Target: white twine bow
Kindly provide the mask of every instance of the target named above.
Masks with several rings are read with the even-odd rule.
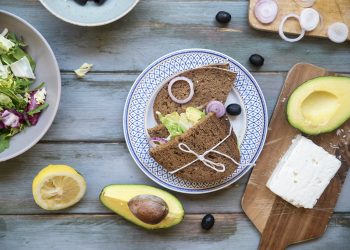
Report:
[[[228,139],[231,135],[233,130],[231,125],[229,134],[221,141],[210,149],[206,151],[202,154],[198,154],[194,151],[187,145],[184,143],[179,143],[178,146],[181,151],[192,154],[197,157],[196,158],[196,159],[189,163],[169,173],[173,174],[186,168],[195,162],[199,160],[200,161],[206,166],[216,171],[217,172],[223,172],[227,169],[223,163],[217,163],[205,158],[206,155],[210,153],[215,153],[225,157],[232,161],[235,164],[240,165],[238,162],[228,155],[227,155],[216,150],[215,149]]]

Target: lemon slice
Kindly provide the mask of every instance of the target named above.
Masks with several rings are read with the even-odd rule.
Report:
[[[42,208],[48,210],[57,210],[66,208],[71,206],[79,202],[84,195],[86,190],[86,184],[85,180],[76,170],[71,167],[64,165],[49,165],[40,171],[33,181],[32,186],[32,190],[34,199],[37,204]]]

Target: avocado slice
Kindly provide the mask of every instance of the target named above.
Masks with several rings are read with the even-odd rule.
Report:
[[[309,135],[316,135],[321,133],[330,132],[341,126],[350,116],[350,77],[340,76],[326,76],[322,77],[318,77],[307,81],[295,89],[289,98],[286,111],[288,121],[292,126]]]
[[[184,210],[182,204],[176,197],[169,193],[160,189],[151,186],[143,185],[111,185],[104,187],[100,195],[100,202],[108,208],[133,223],[147,229],[152,229],[169,228],[181,222],[184,216]],[[165,214],[161,215],[160,221],[152,217],[157,216],[165,211]],[[165,205],[165,209],[161,211],[155,211],[155,209],[163,208]],[[137,214],[137,209],[141,207],[142,211]],[[148,224],[144,221],[150,222]]]

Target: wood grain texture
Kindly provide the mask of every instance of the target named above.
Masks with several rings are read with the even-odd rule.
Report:
[[[317,0],[312,7],[318,11],[322,19],[322,20],[316,29],[310,32],[306,32],[305,35],[308,36],[327,38],[327,32],[328,26],[335,22],[341,22],[345,23],[350,28],[350,1],[346,0]],[[283,17],[290,13],[294,13],[299,15],[304,8],[300,6],[293,0],[277,0],[278,6],[278,14],[276,18],[272,23],[268,24],[263,24],[259,22],[256,18],[254,14],[254,8],[258,0],[250,0],[249,7],[249,22],[252,27],[259,30],[270,31],[278,32],[280,23]],[[300,26],[298,22],[293,18],[285,23],[284,31],[287,33],[300,34]],[[350,40],[350,32],[347,39]]]
[[[330,75],[325,69],[306,64],[296,64],[288,74],[270,123],[269,131],[264,149],[252,173],[244,194],[242,200],[242,206],[247,215],[253,222],[262,234],[262,238],[260,246],[261,249],[283,249],[288,245],[318,237],[320,237],[326,229],[328,221],[331,216],[347,172],[349,167],[345,161],[336,175],[332,180],[317,203],[314,209],[309,209],[297,208],[272,193],[265,185],[278,162],[290,145],[292,139],[300,132],[289,125],[285,113],[285,101],[296,87],[308,80],[318,76]],[[315,143],[321,146],[330,153],[335,154],[335,150],[330,145],[338,145],[340,138],[335,132],[326,134],[310,137]],[[341,127],[347,132],[350,128],[350,120]]]
[[[131,158],[124,142],[122,130],[122,113],[126,96],[133,82],[141,71],[150,63],[166,53],[179,49],[199,47],[221,51],[233,57],[253,72],[265,95],[269,113],[271,115],[286,73],[294,63],[302,61],[318,64],[333,71],[350,73],[350,50],[348,44],[333,44],[325,39],[307,38],[296,44],[284,43],[276,34],[254,30],[248,25],[248,0],[142,0],[132,12],[122,19],[107,26],[92,28],[77,27],[63,22],[52,15],[36,0],[17,1],[11,0],[1,0],[0,8],[11,12],[25,19],[37,28],[49,42],[57,57],[62,74],[62,96],[59,110],[53,125],[41,142],[21,156],[0,165],[0,250],[27,249],[124,249],[189,249],[193,250],[212,249],[256,249],[259,243],[259,234],[242,212],[240,201],[247,182],[247,176],[228,188],[212,194],[193,196],[174,193],[184,204],[187,215],[183,224],[169,230],[153,232],[145,231],[130,224],[103,207],[98,200],[99,193],[104,186],[113,183],[130,183],[156,185],[139,170]],[[31,196],[31,182],[39,170],[46,165],[61,163],[72,165],[87,178],[88,188],[86,195],[80,203],[69,209],[57,212],[47,212],[37,207]],[[345,183],[335,211],[340,212],[331,219],[328,230],[322,238],[289,249],[348,249],[350,234],[350,198],[348,194],[350,189],[350,177]],[[198,227],[204,213],[215,213],[216,223],[214,229],[205,233]],[[94,63],[93,72],[80,81],[71,72],[85,62]],[[226,26],[220,26],[213,20],[218,10],[225,10],[231,13],[232,21]],[[253,52],[265,56],[265,65],[259,69],[249,66],[248,59]]]
[[[120,249],[127,250],[150,249],[180,250],[247,249],[256,249],[258,245],[258,233],[246,217],[241,214],[214,214],[216,221],[213,229],[209,231],[204,231],[199,227],[203,214],[190,214],[185,216],[184,221],[176,227],[161,231],[147,231],[135,226],[116,215],[89,215],[21,216],[0,216],[0,245],[2,250],[9,250],[34,249],[39,250],[50,249],[54,250],[93,249]],[[336,249],[343,250],[348,249],[349,240],[339,240],[348,238],[350,234],[350,216],[346,214],[333,216],[326,234],[319,240],[306,243],[289,249],[309,250],[320,249]]]
[[[111,212],[103,207],[98,200],[99,194],[103,187],[109,184],[146,184],[159,187],[144,174],[138,168],[132,159],[124,143],[41,143],[37,145],[32,149],[21,156],[9,161],[0,164],[0,190],[2,190],[0,197],[0,214],[43,214],[60,213],[64,214],[75,213],[94,213],[109,214]],[[87,192],[82,201],[72,208],[61,211],[51,212],[45,211],[39,208],[33,201],[31,190],[31,184],[34,177],[42,168],[49,164],[63,164],[70,164],[75,168],[86,178],[87,184]],[[242,212],[240,201],[247,182],[248,175],[226,189],[211,194],[199,195],[189,195],[172,193],[183,202],[186,212],[191,213],[231,213]],[[350,198],[347,191],[350,190],[350,177],[346,181],[340,200],[338,202],[337,212],[346,212],[350,211]]]
[[[12,160],[6,162],[0,163],[0,190],[6,190],[0,194],[0,214],[16,214],[71,213],[113,213],[102,206],[99,200],[99,195],[103,187],[112,184],[143,184],[157,186],[154,182],[149,179],[136,165],[133,161],[124,143],[62,143],[56,144],[46,143],[37,145],[32,149],[21,156]],[[51,212],[40,209],[33,201],[31,188],[32,180],[40,170],[49,164],[67,164],[77,169],[85,178],[87,182],[87,192],[82,201],[75,206],[67,210]],[[241,212],[240,203],[240,199],[248,178],[244,178],[237,183],[226,189],[212,194],[204,195],[187,195],[174,193],[184,204],[185,212],[194,213],[224,213]]]
[[[259,70],[264,71],[287,71],[296,63],[302,61],[317,64],[333,71],[350,73],[350,50],[348,44],[335,44],[326,39],[306,38],[299,42],[293,44],[282,41],[277,34],[258,31],[251,28],[247,19],[248,1],[229,1],[217,0],[213,1],[195,0],[141,0],[134,10],[125,17],[118,21],[106,26],[91,28],[78,27],[64,22],[52,15],[36,0],[19,1],[7,0],[1,0],[1,8],[14,13],[27,20],[37,28],[49,42],[57,58],[61,71],[71,71],[79,67],[83,62],[94,63],[93,71],[141,71],[152,62],[165,54],[179,49],[192,48],[204,48],[216,50],[227,54],[252,70],[257,70],[248,63],[248,59],[251,54],[256,53],[263,55],[265,59],[264,65]],[[220,26],[215,21],[215,14],[221,10],[226,10],[232,14],[232,21],[226,26]]]
[[[78,79],[72,74],[66,73],[62,75],[62,97],[57,115],[52,126],[43,139],[45,141],[92,141],[115,142],[124,141],[122,122],[123,110],[126,97],[134,81],[137,77],[139,73],[124,73],[112,74],[90,73],[83,79]],[[260,85],[264,94],[267,98],[268,113],[271,114],[275,104],[281,87],[283,83],[284,73],[262,73],[256,72],[252,73]]]

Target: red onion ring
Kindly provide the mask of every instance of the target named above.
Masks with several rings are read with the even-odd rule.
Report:
[[[181,77],[176,77],[171,80],[168,86],[168,93],[171,99],[175,102],[179,104],[184,104],[190,101],[192,98],[194,94],[194,85],[191,79],[188,79],[190,78],[179,76]],[[178,81],[184,81],[188,83],[190,88],[190,92],[188,97],[182,100],[177,99],[172,93],[172,88],[173,84],[177,82]]]
[[[206,113],[210,113],[211,112],[215,113],[218,118],[219,118],[225,115],[226,110],[224,105],[221,102],[214,100],[208,103],[206,107]]]
[[[154,138],[150,138],[149,143],[152,148],[156,147],[157,146],[156,142],[160,144],[164,144],[168,142],[166,139],[158,137],[152,137]]]
[[[275,0],[259,0],[256,4],[254,8],[254,13],[259,22],[266,24],[273,22],[277,16],[278,8],[278,6]]]
[[[296,42],[300,40],[304,37],[305,33],[305,29],[301,28],[301,33],[298,37],[294,38],[290,38],[286,37],[283,30],[284,26],[285,23],[287,19],[291,18],[295,18],[300,22],[299,16],[295,14],[291,13],[283,17],[283,18],[280,24],[279,29],[279,34],[282,39],[289,42]]]

